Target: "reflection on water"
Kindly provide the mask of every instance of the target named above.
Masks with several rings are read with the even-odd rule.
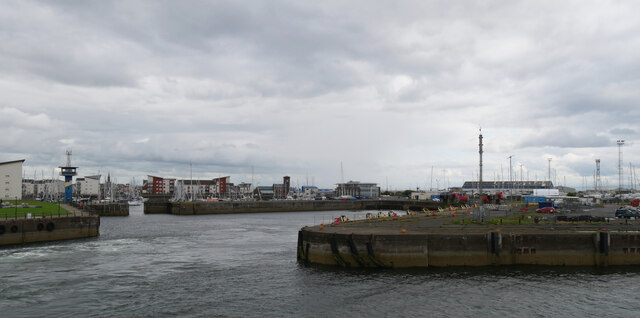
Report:
[[[129,217],[106,217],[101,219],[101,237],[74,241],[44,243],[0,250],[0,307],[4,316],[72,315],[77,316],[289,316],[323,317],[436,316],[483,316],[492,315],[515,316],[597,316],[636,316],[636,286],[640,281],[640,271],[637,267],[594,268],[538,267],[533,266],[399,270],[341,269],[322,267],[305,267],[296,262],[297,231],[302,226],[320,223],[319,219],[345,214],[353,218],[367,213],[350,211],[193,216],[143,215],[141,207],[133,207]]]

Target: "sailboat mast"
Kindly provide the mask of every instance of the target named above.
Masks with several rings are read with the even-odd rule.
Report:
[[[433,168],[434,170],[433,164],[431,168],[430,181],[430,191],[433,191]]]

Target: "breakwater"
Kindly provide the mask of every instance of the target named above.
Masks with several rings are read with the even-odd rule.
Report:
[[[0,219],[0,246],[49,241],[75,239],[79,238],[94,237],[99,235],[100,218],[97,216],[81,215],[73,216],[47,217],[39,218],[26,218]]]
[[[211,202],[170,202],[165,198],[150,199],[144,203],[144,214],[153,214],[164,213],[180,215],[220,214],[243,213],[284,212],[315,211],[346,210],[407,210],[438,209],[438,203],[427,201],[401,200],[293,200],[271,201],[233,201]]]

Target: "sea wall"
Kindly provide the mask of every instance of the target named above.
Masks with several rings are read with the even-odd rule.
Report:
[[[567,231],[535,231],[517,230],[507,233],[489,230],[485,233],[466,233],[462,231],[443,234],[436,233],[424,234],[405,234],[368,235],[328,233],[304,227],[299,233],[297,258],[301,261],[310,264],[317,264],[347,267],[381,267],[398,268],[421,267],[474,266],[530,264],[534,265],[581,266],[636,265],[640,264],[640,236],[639,232]]]
[[[103,203],[99,204],[90,204],[83,206],[83,210],[92,213],[94,213],[100,216],[129,216],[129,205],[126,203]]]
[[[293,200],[271,201],[233,201],[211,202],[169,202],[161,200],[148,200],[144,205],[144,214],[166,213],[182,215],[245,213],[279,212],[319,211],[340,210],[371,210],[384,209],[407,210],[437,209],[437,203],[426,201],[398,200]]]
[[[20,219],[0,219],[0,246],[28,243],[94,237],[99,235],[100,220],[99,216],[67,216],[63,217],[40,218]]]
[[[170,210],[169,202],[170,196],[160,195],[148,195],[143,205],[143,210],[145,214],[166,214],[170,213],[171,209]]]

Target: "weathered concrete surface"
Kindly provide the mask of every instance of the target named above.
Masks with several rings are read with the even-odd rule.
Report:
[[[144,214],[167,213],[181,215],[247,213],[282,212],[319,211],[342,210],[370,210],[385,209],[408,210],[436,209],[438,207],[436,203],[432,202],[405,200],[407,201],[389,200],[306,200],[259,201],[233,201],[211,202],[170,202],[159,200],[150,200],[144,203]]]
[[[78,215],[76,216],[68,216],[24,219],[0,219],[0,246],[38,242],[64,240],[99,236],[100,216]]]
[[[344,223],[336,226],[331,225],[304,227],[299,231],[297,258],[304,263],[351,267],[383,267],[396,268],[419,267],[473,266],[531,264],[535,265],[580,266],[640,265],[640,226],[619,224],[523,226],[444,226],[441,217],[405,217],[395,220],[376,220]]]
[[[94,213],[100,216],[129,216],[129,205],[126,203],[102,203],[100,204],[88,204],[83,207],[84,211]]]
[[[143,210],[145,214],[170,214],[170,209],[169,202],[170,196],[162,195],[148,195],[145,202],[143,204]]]

